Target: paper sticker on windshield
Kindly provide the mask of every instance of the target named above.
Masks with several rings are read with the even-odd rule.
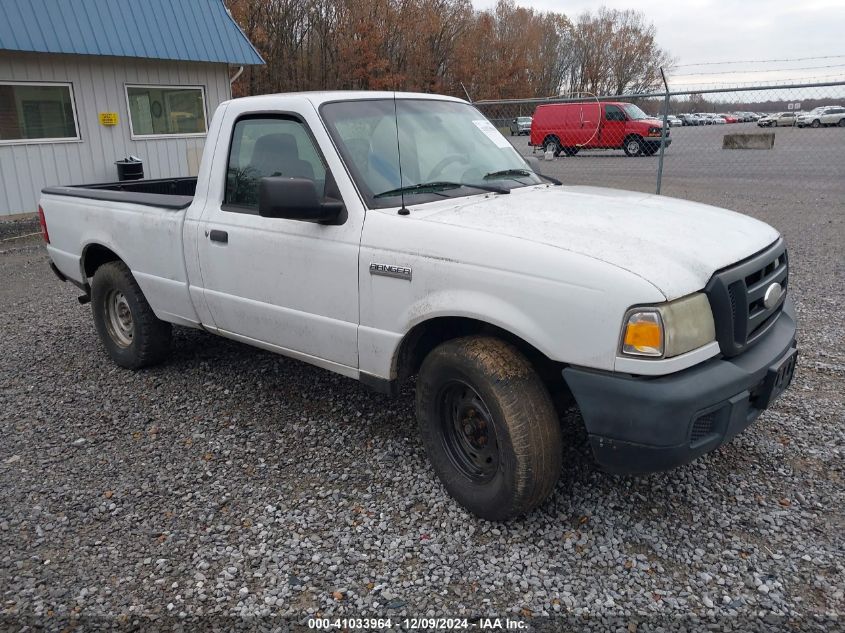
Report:
[[[495,143],[497,147],[504,148],[509,148],[512,146],[505,138],[488,120],[473,120],[472,123],[489,138]]]

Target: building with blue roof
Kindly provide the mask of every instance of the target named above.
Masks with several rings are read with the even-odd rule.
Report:
[[[226,9],[223,0],[139,0],[132,2],[108,0],[0,0],[0,216],[35,212],[39,192],[44,186],[112,181],[117,179],[115,161],[131,156],[142,159],[145,177],[152,178],[196,175],[209,121],[218,105],[231,97],[231,84],[243,66],[265,63]]]

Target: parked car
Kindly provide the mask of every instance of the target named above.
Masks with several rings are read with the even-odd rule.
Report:
[[[596,462],[614,473],[666,470],[712,451],[746,428],[788,387],[794,373],[796,323],[784,240],[774,228],[749,216],[664,196],[548,184],[473,105],[447,96],[387,92],[314,92],[247,97],[221,103],[211,121],[198,177],[45,188],[38,215],[54,273],[79,287],[105,352],[120,367],[136,369],[162,362],[170,353],[172,324],[200,329],[328,369],[386,393],[397,394],[399,384],[416,374],[416,417],[423,444],[446,490],[472,513],[497,521],[524,514],[544,501],[556,487],[565,451],[552,392],[571,393],[579,406]],[[637,135],[638,111],[613,103],[631,119],[611,120]],[[399,414],[397,430],[411,424]]]
[[[782,113],[777,113],[764,117],[757,121],[757,125],[761,127],[790,127],[794,125],[796,118],[796,112],[784,112]]]
[[[682,125],[687,126],[697,126],[705,124],[703,120],[699,115],[691,113],[685,113],[679,115]]]
[[[532,117],[528,116],[521,117],[518,117],[512,120],[509,126],[511,136],[518,135],[530,135],[532,121]]]
[[[845,107],[837,106],[827,110],[821,117],[821,124],[824,126],[832,126],[845,127]]]
[[[570,156],[577,154],[580,149],[623,149],[627,156],[653,155],[664,141],[667,147],[672,143],[670,138],[662,140],[662,122],[646,114],[634,104],[622,102],[593,102],[539,105],[536,109],[531,129],[530,144],[553,152],[556,157],[563,153]]]
[[[713,125],[724,125],[727,121],[719,115],[711,113],[706,115],[708,120],[708,124]]]
[[[730,124],[736,123],[740,121],[740,119],[732,114],[724,113],[719,113],[717,116],[723,119],[725,123]]]
[[[812,127],[817,128],[826,125],[838,125],[838,118],[834,117],[834,123],[827,123],[829,119],[825,119],[825,115],[832,114],[836,114],[843,110],[842,106],[820,106],[807,113],[803,113],[796,118],[796,127]]]
[[[668,115],[667,120],[670,126],[673,127],[681,126],[683,125],[682,121],[678,116],[672,115]]]

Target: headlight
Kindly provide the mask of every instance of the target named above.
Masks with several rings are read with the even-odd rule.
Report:
[[[621,354],[631,356],[659,358],[676,356],[698,348],[715,340],[715,328],[711,309],[706,296],[700,292],[674,301],[654,306],[632,308],[627,312],[623,325],[621,340]]]

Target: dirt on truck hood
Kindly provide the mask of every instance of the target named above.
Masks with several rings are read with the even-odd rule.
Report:
[[[704,288],[714,272],[758,252],[776,240],[779,234],[770,226],[748,216],[715,207],[668,197],[601,188],[566,187],[531,187],[516,189],[509,195],[499,195],[486,198],[473,197],[450,208],[428,216],[426,220],[510,236],[575,252],[618,266],[651,282],[670,300]]]

